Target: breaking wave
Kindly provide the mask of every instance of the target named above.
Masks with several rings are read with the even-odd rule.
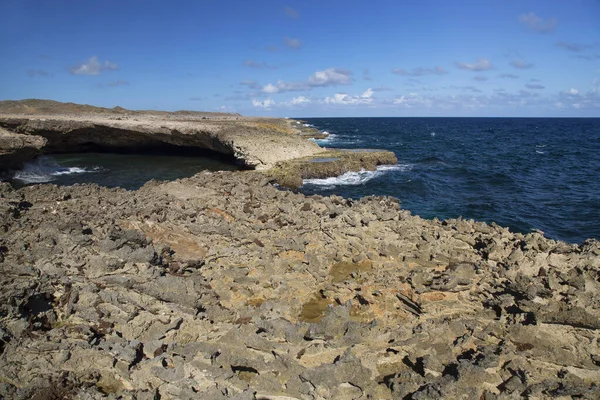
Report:
[[[312,139],[309,139],[320,145],[326,146],[326,145],[330,144],[336,140],[336,136],[335,134],[331,134],[326,131],[322,132],[329,135],[325,138],[321,139],[310,138]]]
[[[99,171],[100,167],[95,167],[91,169],[76,167],[61,167],[52,157],[44,156],[45,157],[40,157],[33,161],[26,163],[23,169],[18,171],[13,175],[13,179],[20,181],[26,184],[51,182],[56,179],[56,177],[63,175],[80,174]]]
[[[409,171],[413,166],[409,164],[399,164],[395,165],[386,165],[378,166],[375,171],[362,170],[357,172],[348,172],[336,177],[317,179],[303,179],[303,185],[312,185],[324,188],[330,188],[342,185],[361,185],[390,171],[398,171],[402,172]]]

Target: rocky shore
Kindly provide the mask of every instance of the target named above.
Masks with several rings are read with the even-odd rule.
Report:
[[[550,240],[537,233],[515,234],[499,226],[464,220],[424,220],[402,209],[396,198],[374,197],[359,200],[303,195],[273,187],[273,179],[257,171],[204,173],[171,183],[150,182],[136,192],[85,185],[63,187],[40,185],[14,190],[6,183],[0,185],[0,397],[20,399],[63,398],[98,399],[393,399],[600,398],[600,245],[593,239],[576,246]]]
[[[112,151],[197,149],[219,153],[256,171],[202,173],[173,182],[150,182],[135,192],[83,184],[71,186],[35,185],[15,190],[9,183],[0,183],[0,399],[256,399],[260,400],[323,399],[425,399],[600,398],[600,244],[593,239],[576,246],[548,239],[538,232],[523,235],[499,226],[467,220],[425,220],[402,209],[397,199],[386,197],[351,199],[303,195],[281,187],[295,188],[306,178],[321,178],[397,162],[393,152],[326,150],[306,139],[321,134],[294,120],[247,118],[234,114],[132,111],[35,100],[16,102],[0,102],[0,169],[14,168],[38,154],[93,150]]]
[[[36,115],[26,116],[0,113],[0,143],[14,144],[9,148],[1,146],[12,152],[4,155],[0,152],[0,166],[13,166],[43,153],[70,153],[91,151],[110,152],[148,152],[157,150],[175,154],[193,149],[216,153],[251,169],[268,169],[278,162],[313,155],[323,151],[318,145],[295,133],[290,123],[286,120],[245,118],[241,117],[213,120],[193,115],[177,116],[158,116],[151,114],[135,114],[131,116],[116,116],[99,114],[79,115]],[[8,165],[4,157],[9,158]]]
[[[298,121],[288,119],[243,117],[238,114],[229,114],[186,111],[171,112],[153,111],[132,111],[117,107],[111,109],[70,103],[31,99],[19,101],[0,101],[0,179],[3,171],[19,169],[26,162],[42,154],[89,152],[100,152],[182,154],[217,156],[228,162],[248,169],[271,170],[271,176],[278,178],[283,186],[294,187],[301,185],[303,179],[335,176],[348,171],[374,170],[377,165],[398,163],[395,155],[391,151],[329,152],[307,139],[327,137],[324,133]]]

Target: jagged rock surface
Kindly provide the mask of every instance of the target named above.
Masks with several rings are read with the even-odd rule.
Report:
[[[600,247],[596,240],[573,245],[547,239],[539,233],[515,234],[499,226],[464,220],[426,221],[402,209],[394,198],[372,197],[354,201],[337,197],[307,196],[275,188],[258,172],[202,173],[191,178],[168,183],[151,182],[136,192],[85,185],[66,187],[43,185],[15,189],[0,183],[0,397],[23,399],[48,397],[156,399],[308,399],[571,398],[600,398]]]

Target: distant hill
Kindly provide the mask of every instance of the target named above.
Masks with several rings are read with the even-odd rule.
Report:
[[[23,100],[12,100],[0,101],[0,113],[9,114],[44,114],[48,115],[61,114],[115,114],[119,115],[126,114],[137,114],[142,113],[147,114],[168,115],[166,114],[182,115],[205,116],[209,117],[222,116],[240,116],[240,114],[234,113],[223,113],[213,112],[191,111],[185,110],[172,112],[149,110],[128,110],[119,106],[112,108],[107,108],[83,104],[79,104],[68,102],[61,102],[52,100],[38,99],[25,99]]]

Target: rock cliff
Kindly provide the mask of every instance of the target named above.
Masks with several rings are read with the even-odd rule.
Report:
[[[256,169],[266,169],[281,161],[317,154],[323,150],[316,144],[296,134],[288,121],[231,117],[227,119],[212,120],[205,117],[191,116],[182,117],[178,116],[162,117],[151,114],[135,114],[131,116],[107,116],[99,114],[81,115],[37,115],[25,116],[0,114],[0,127],[29,140],[21,142],[21,148],[31,154],[41,151],[48,153],[62,153],[92,151],[125,151],[136,152],[160,149],[175,153],[190,149],[198,149],[207,150],[235,158],[239,162],[249,168]],[[0,167],[8,167],[0,153]]]
[[[19,168],[25,162],[33,158],[41,153],[41,149],[47,144],[47,140],[41,136],[21,134],[13,132],[0,128],[0,169],[4,168],[6,169]]]
[[[0,172],[21,167],[23,163],[41,154],[84,152],[130,152],[134,153],[155,152],[175,154],[218,154],[230,161],[249,169],[272,170],[270,174],[284,186],[295,187],[301,185],[303,178],[315,178],[336,176],[348,171],[374,170],[377,165],[398,163],[395,155],[388,151],[355,151],[349,152],[327,151],[308,139],[325,135],[297,121],[287,119],[242,117],[238,114],[230,114],[184,111],[173,112],[151,111],[132,111],[117,107],[112,109],[44,100],[31,99],[20,101],[0,101]]]

